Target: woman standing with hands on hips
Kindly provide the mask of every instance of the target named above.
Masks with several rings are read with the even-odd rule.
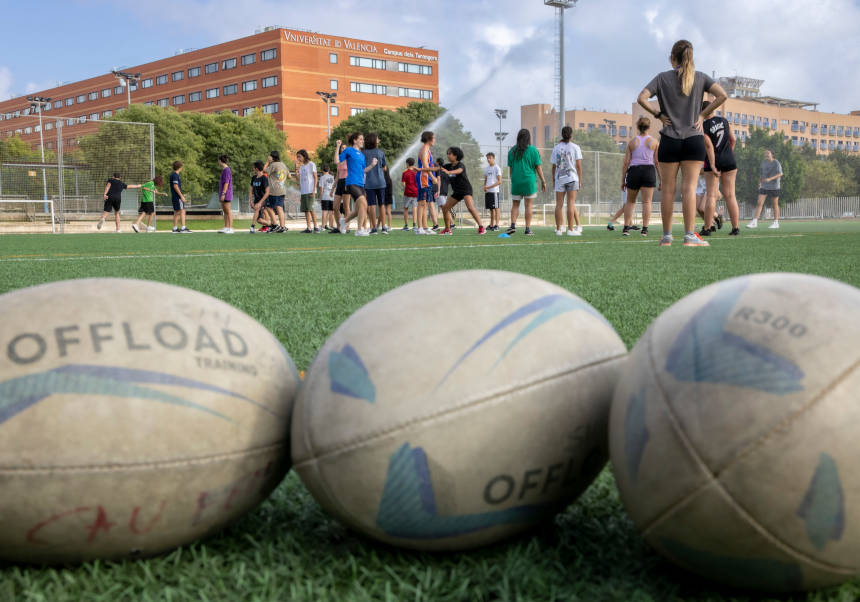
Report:
[[[712,112],[724,103],[728,97],[722,87],[706,74],[695,70],[692,44],[686,40],[679,40],[674,44],[669,58],[673,69],[658,74],[647,84],[636,100],[645,110],[663,123],[658,151],[658,158],[663,186],[661,208],[663,235],[660,242],[661,246],[670,246],[672,242],[672,217],[678,170],[682,173],[681,193],[685,235],[684,246],[710,246],[695,231],[696,204],[695,191],[699,172],[706,155],[702,126],[703,116]],[[706,91],[714,96],[714,100],[702,111],[702,99]],[[654,96],[658,98],[659,109],[656,113],[647,101]]]

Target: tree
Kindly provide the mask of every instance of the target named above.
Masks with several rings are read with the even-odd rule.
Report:
[[[837,190],[835,194],[839,196],[855,196],[860,195],[860,156],[851,154],[844,151],[834,151],[829,154],[826,161],[835,163],[844,178],[844,185],[841,189]]]
[[[595,151],[611,153],[620,153],[619,148],[615,141],[606,133],[598,129],[593,129],[592,131],[582,130],[575,130],[573,136],[573,141],[584,151]]]
[[[806,168],[804,185],[802,191],[803,197],[830,197],[840,195],[848,186],[848,179],[840,169],[837,162],[825,159],[819,159],[807,163]]]
[[[772,150],[775,158],[780,162],[784,174],[781,180],[780,203],[791,202],[801,197],[804,183],[804,178],[807,162],[804,158],[804,152],[793,147],[788,139],[780,132],[771,133],[761,128],[751,128],[750,134],[743,144],[738,144],[735,149],[735,154],[738,170],[736,189],[739,202],[753,203],[757,200],[761,171],[761,164],[766,149]]]

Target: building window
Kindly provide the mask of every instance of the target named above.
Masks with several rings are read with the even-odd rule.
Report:
[[[179,105],[185,104],[185,95],[177,95],[172,98],[172,103],[174,106]]]
[[[175,82],[180,81],[184,79],[185,72],[183,71],[176,71],[171,74],[171,81]]]
[[[98,96],[98,93],[96,92],[91,92],[88,94],[88,98],[90,101],[97,100]]]
[[[824,140],[821,140],[820,143],[820,149],[822,150],[826,150],[827,144],[828,143]]]
[[[734,125],[740,124],[740,114],[736,113],[734,114],[733,123]]]
[[[332,80],[330,80],[330,89],[333,90],[337,90],[338,88],[338,80],[334,79]]]
[[[99,118],[99,114],[97,113],[93,113],[89,115],[89,119],[92,120],[98,120]]]
[[[547,124],[544,127],[544,135],[545,143],[549,144],[550,140],[550,128]]]
[[[156,84],[159,85],[163,85],[168,83],[168,78],[167,74],[163,74],[156,77]]]
[[[68,106],[72,106],[74,103],[74,98],[68,98],[66,99],[65,100],[65,105]]]
[[[32,127],[27,126],[29,127],[24,128],[24,134],[28,134],[32,133]]]
[[[836,135],[836,126],[834,125],[830,125],[828,131],[829,135],[834,136]]]
[[[62,101],[59,100],[54,102],[54,108],[61,108],[62,106]]]
[[[110,97],[112,93],[111,89],[105,89],[101,91],[101,97],[104,98]]]
[[[270,76],[262,79],[262,87],[267,88],[276,86],[278,82],[277,76]]]
[[[53,123],[49,122],[45,123],[45,129],[48,130],[52,130],[54,126]]]
[[[335,53],[330,53],[329,56],[329,60],[330,64],[337,64],[338,62],[338,55]]]
[[[278,103],[272,103],[270,104],[266,104],[262,105],[262,112],[265,114],[270,114],[277,113],[279,110]]]
[[[266,61],[275,59],[277,55],[277,49],[274,48],[261,51],[261,61]]]
[[[402,72],[428,75],[432,75],[433,71],[432,66],[426,65],[421,65],[406,63],[398,63],[398,71]]]
[[[353,116],[360,114],[366,111],[368,109],[364,108],[360,108],[354,107],[350,109],[350,115]]]
[[[167,98],[162,98],[164,99],[159,99],[156,104],[160,107],[167,107],[169,104],[169,99]]]
[[[152,78],[148,78],[141,81],[141,87],[145,89],[153,86],[153,80]]]
[[[387,94],[387,86],[383,85],[354,82],[350,82],[350,91],[355,92],[384,95]]]
[[[776,130],[778,126],[777,124],[777,120],[775,118],[771,123],[771,128],[772,130]]]
[[[621,125],[620,127],[619,125],[620,137],[627,137],[627,127],[623,125]]]
[[[102,118],[108,118],[113,116],[113,111],[111,110],[107,110],[103,112],[102,113]]]
[[[236,68],[237,64],[237,58],[229,58],[231,59],[226,59],[222,61],[222,70],[228,70]]]
[[[840,125],[840,126],[837,127],[837,135],[839,136],[843,136],[844,134],[844,127]]]
[[[238,91],[238,85],[236,84],[230,84],[232,85],[227,85],[223,87],[223,93],[225,96],[232,95],[236,94]]]
[[[201,68],[199,67],[193,67],[188,69],[188,78],[192,78],[200,76],[201,72]]]
[[[86,95],[85,95],[81,94],[83,95],[78,95],[76,98],[76,102],[79,104],[81,104],[85,102],[86,100]]]
[[[536,127],[533,127],[532,130],[532,143],[535,143],[536,141]]]
[[[770,127],[770,122],[768,118],[764,118],[763,121],[763,126],[766,130],[767,129]]]
[[[146,106],[153,106],[154,104],[154,102],[152,101],[145,101],[144,104]]]
[[[386,61],[384,60],[362,57],[350,56],[350,65],[353,66],[377,69],[382,70],[386,70]]]
[[[336,105],[331,105],[330,108],[331,116],[338,116],[339,114],[339,107]]]
[[[249,92],[253,91],[257,89],[257,80],[251,80],[242,83],[242,92]]]
[[[208,74],[214,73],[218,71],[218,64],[219,63],[215,62],[214,63],[210,63],[205,65],[204,68],[205,73]]]
[[[799,125],[797,120],[793,120],[791,123],[791,131],[795,132],[799,131]]]
[[[209,99],[217,98],[219,95],[219,89],[217,88],[206,89],[206,98]]]
[[[243,66],[254,64],[256,61],[256,54],[252,53],[252,54],[243,55],[241,58],[241,62]]]
[[[428,90],[424,90],[408,88],[398,88],[398,95],[401,97],[418,98],[428,100],[432,100],[432,91]]]
[[[244,108],[243,111],[243,116],[247,116],[251,115],[255,112],[255,108],[251,107],[249,108]]]
[[[199,102],[202,98],[202,93],[199,91],[195,91],[197,92],[193,92],[189,93],[188,98],[189,102]]]
[[[75,119],[73,118],[67,118],[66,120],[66,124],[67,126],[71,126],[75,124]],[[21,129],[17,130],[16,129],[16,133],[21,133]]]
[[[123,86],[116,86],[114,89],[113,93],[116,95],[121,95],[123,92]]]

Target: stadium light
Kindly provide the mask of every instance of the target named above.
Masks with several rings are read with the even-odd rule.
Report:
[[[556,68],[555,80],[556,92],[558,100],[560,117],[560,130],[565,126],[564,57],[564,11],[568,9],[573,8],[578,0],[544,0],[545,6],[550,6],[554,8],[556,16],[556,39],[557,43],[555,55],[555,70]]]
[[[45,162],[42,113],[44,107],[50,104],[52,98],[37,96],[28,96],[27,99],[30,103],[32,109],[37,111],[39,116],[40,149],[41,151],[41,160],[44,165]],[[43,165],[42,171],[43,179],[43,200],[47,201],[46,172]]]
[[[330,139],[331,134],[330,119],[330,110],[329,105],[332,105],[336,103],[335,99],[337,96],[337,92],[317,91],[316,90],[316,94],[320,96],[321,100],[326,104],[327,126],[327,135]]]
[[[131,90],[131,85],[137,86],[141,77],[141,73],[132,74],[114,69],[110,72],[118,79],[121,86],[126,87],[127,92],[128,106],[131,104],[130,94]]]
[[[505,120],[507,116],[508,110],[504,109],[495,109],[494,111],[500,123],[499,130],[495,132],[496,138],[499,143],[499,156],[498,160],[501,161],[502,149],[502,144],[503,140],[508,136],[508,132],[503,132],[502,121],[504,118]]]

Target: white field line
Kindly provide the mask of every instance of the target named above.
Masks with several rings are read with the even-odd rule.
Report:
[[[512,243],[452,244],[443,245],[402,247],[342,248],[334,247],[314,249],[302,248],[278,250],[254,250],[240,249],[215,252],[199,252],[164,254],[88,255],[61,257],[0,257],[0,263],[35,262],[51,262],[101,260],[180,259],[244,256],[343,253],[381,252],[385,253],[436,250],[465,249],[485,248],[490,249],[502,249],[514,247],[529,247],[574,245],[619,244],[619,240],[615,239],[602,241],[583,241]],[[744,236],[742,240],[789,238],[806,237],[805,233],[804,234]],[[629,240],[620,244],[659,244],[659,236],[648,239]],[[680,238],[676,242],[678,247],[683,245]]]

